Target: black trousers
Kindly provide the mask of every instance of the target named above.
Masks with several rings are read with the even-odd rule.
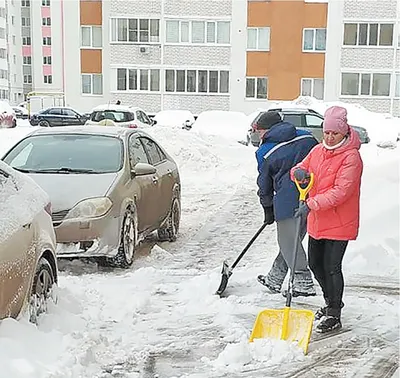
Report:
[[[327,315],[340,317],[343,305],[342,300],[344,288],[344,282],[342,270],[342,260],[349,241],[321,239],[317,240],[309,236],[308,251],[308,259],[309,266],[315,277],[322,289],[326,304],[328,308]]]

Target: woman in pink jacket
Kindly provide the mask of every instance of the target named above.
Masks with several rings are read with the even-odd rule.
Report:
[[[310,173],[314,173],[314,184],[306,201],[300,205],[296,212],[297,216],[308,214],[307,230],[309,235],[308,256],[309,266],[322,289],[326,305],[316,312],[315,319],[321,321],[315,329],[319,332],[326,332],[341,328],[341,310],[344,305],[342,301],[344,286],[342,270],[342,260],[349,241],[357,239],[359,226],[360,190],[363,164],[359,151],[361,144],[357,133],[347,124],[347,112],[345,108],[334,106],[325,111],[323,126],[324,135],[322,143],[315,147],[304,160],[291,170],[292,180],[296,179],[300,182],[307,182],[310,177]]]

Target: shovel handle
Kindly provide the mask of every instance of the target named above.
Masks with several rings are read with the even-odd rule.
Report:
[[[314,183],[314,174],[312,173],[310,173],[310,179],[306,187],[304,188],[302,188],[300,183],[299,181],[295,179],[295,183],[299,192],[299,201],[305,201],[307,195],[311,189]]]

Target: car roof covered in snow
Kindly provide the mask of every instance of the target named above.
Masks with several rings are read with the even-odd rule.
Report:
[[[122,105],[110,104],[103,104],[105,105],[100,105],[92,109],[92,112],[99,111],[115,111],[132,112],[136,110],[136,108],[126,106]]]

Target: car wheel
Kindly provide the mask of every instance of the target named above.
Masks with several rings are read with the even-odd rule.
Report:
[[[118,250],[118,254],[114,257],[113,262],[116,266],[123,268],[127,268],[132,265],[137,241],[137,219],[134,211],[128,210],[124,217],[122,224],[120,245]]]
[[[17,119],[13,119],[12,128],[15,128],[17,125]]]
[[[40,120],[42,121],[39,121],[38,125],[42,127],[51,127],[50,123],[49,122],[45,120]]]
[[[57,301],[56,296],[54,291],[55,281],[55,275],[51,266],[47,259],[43,258],[40,258],[38,263],[33,281],[30,298],[29,305],[29,316],[30,322],[37,324],[39,316],[47,311],[48,307],[48,303],[51,299],[55,304]]]
[[[160,241],[168,241],[172,242],[176,240],[179,229],[181,214],[181,209],[180,200],[175,196],[172,202],[171,210],[166,221],[162,227],[158,231],[158,237]]]

